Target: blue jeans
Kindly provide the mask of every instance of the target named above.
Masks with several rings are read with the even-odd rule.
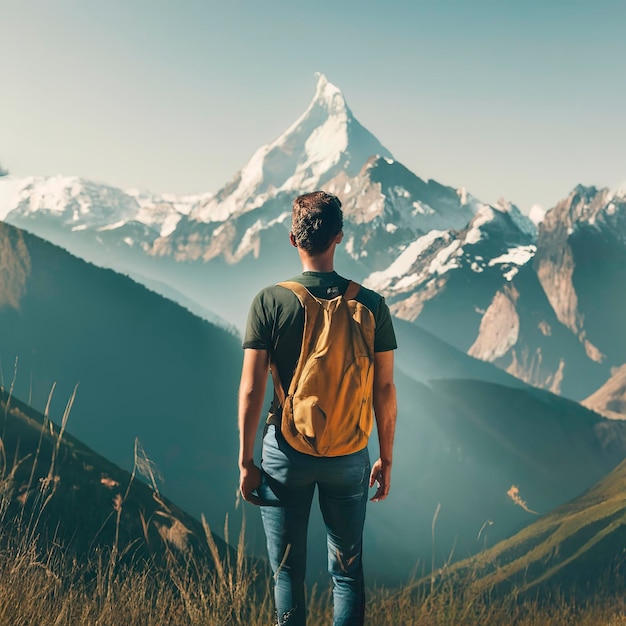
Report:
[[[333,580],[334,626],[361,626],[364,622],[365,597],[362,563],[362,536],[368,492],[370,462],[367,448],[349,455],[337,457],[317,457],[297,452],[286,443],[278,427],[269,424],[264,435],[262,460],[263,482],[257,491],[264,505],[261,510],[270,563],[274,573],[276,610],[279,626],[305,626],[306,612],[304,587],[306,564],[307,530],[312,499],[316,484],[319,491],[319,504],[327,530],[328,570]]]

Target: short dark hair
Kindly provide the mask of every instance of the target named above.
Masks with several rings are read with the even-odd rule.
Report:
[[[294,200],[292,210],[292,233],[298,247],[310,253],[315,254],[323,252],[328,249],[335,237],[343,230],[343,215],[339,198],[323,191],[316,191],[298,197]]]

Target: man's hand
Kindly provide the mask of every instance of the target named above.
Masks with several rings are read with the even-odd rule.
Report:
[[[260,486],[262,481],[260,468],[250,461],[240,468],[240,491],[242,496],[245,500],[254,504],[259,504],[259,498],[252,493],[256,489]]]
[[[374,464],[371,471],[369,485],[370,489],[376,482],[378,485],[377,491],[371,499],[371,501],[376,502],[384,500],[389,494],[391,479],[391,462],[382,460],[380,457]]]

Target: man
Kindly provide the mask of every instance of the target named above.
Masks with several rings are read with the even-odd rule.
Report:
[[[244,356],[239,396],[240,466],[240,489],[244,500],[263,505],[261,511],[271,566],[274,572],[276,613],[279,625],[301,626],[306,623],[304,587],[308,520],[314,489],[318,486],[320,507],[327,528],[329,572],[333,580],[334,626],[363,625],[365,601],[361,551],[368,488],[378,484],[372,501],[377,502],[387,498],[391,483],[392,451],[396,417],[396,396],[393,378],[393,353],[396,343],[389,310],[382,297],[362,286],[354,298],[374,320],[371,389],[362,392],[372,399],[380,447],[380,455],[371,468],[367,447],[340,456],[317,456],[299,451],[288,444],[281,430],[281,396],[287,393],[301,353],[305,319],[303,304],[294,291],[279,284],[262,290],[252,303],[243,344]],[[298,250],[303,270],[301,275],[290,280],[302,284],[316,298],[330,300],[344,294],[351,283],[334,272],[334,254],[343,237],[343,216],[339,198],[318,190],[294,199],[290,242]],[[270,363],[275,376],[275,392],[263,438],[262,469],[253,464],[253,448],[263,403]]]

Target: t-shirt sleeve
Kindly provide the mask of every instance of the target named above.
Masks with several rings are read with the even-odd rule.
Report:
[[[267,313],[268,309],[266,305],[267,295],[264,289],[254,298],[250,307],[242,347],[245,349],[261,349],[270,350],[272,343],[272,324],[268,317]]]
[[[376,327],[374,341],[374,352],[382,352],[397,349],[397,344],[391,316],[389,308],[383,297],[378,307],[376,319]]]

